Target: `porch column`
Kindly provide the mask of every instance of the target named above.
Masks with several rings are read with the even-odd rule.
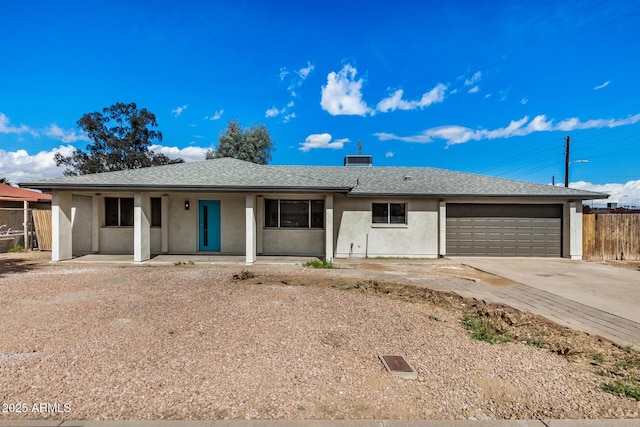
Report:
[[[573,260],[582,260],[582,202],[569,202],[569,239],[570,243],[569,246],[569,258]]]
[[[256,199],[255,195],[250,193],[246,195],[246,264],[253,264],[256,260],[256,213],[255,215],[256,207]]]
[[[25,200],[23,203],[23,217],[24,223],[23,221],[24,242],[24,249],[29,249],[32,247],[29,243],[29,202]]]
[[[63,192],[54,190],[52,194],[52,204],[51,211],[52,219],[52,252],[51,259],[54,263],[72,258],[72,234],[71,217],[72,195],[70,192]]]
[[[169,233],[169,197],[164,194],[161,198],[161,253],[169,253],[169,243],[168,239]]]
[[[325,200],[325,258],[327,262],[333,262],[333,254],[334,250],[333,243],[333,194],[331,193],[326,195]]]
[[[440,200],[439,205],[439,212],[438,216],[439,224],[438,229],[439,249],[439,253],[438,251],[439,256],[446,256],[446,202]]]
[[[150,197],[139,192],[135,192],[134,195],[134,262],[139,263],[144,261],[150,259],[150,223],[149,219],[150,207]]]
[[[99,209],[99,205],[102,198],[97,195],[93,195],[92,198],[91,216],[92,242],[92,253],[99,253],[99,234],[100,230]]]

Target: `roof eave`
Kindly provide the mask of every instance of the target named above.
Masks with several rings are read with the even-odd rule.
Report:
[[[457,199],[480,198],[502,198],[506,199],[519,198],[537,198],[550,199],[573,200],[585,200],[606,199],[610,196],[606,194],[555,194],[542,195],[540,194],[458,194],[432,193],[359,193],[349,192],[348,197],[393,197],[416,198],[438,198]]]
[[[54,185],[41,183],[21,183],[21,186],[43,190],[43,191],[60,190],[91,191],[111,191],[115,192],[132,191],[205,191],[228,192],[349,192],[351,187],[298,186],[233,186],[179,185],[169,186],[147,185],[127,185],[97,184],[83,185],[59,183]]]

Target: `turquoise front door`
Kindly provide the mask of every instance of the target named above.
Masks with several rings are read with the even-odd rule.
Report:
[[[220,200],[199,200],[199,251],[220,251]]]

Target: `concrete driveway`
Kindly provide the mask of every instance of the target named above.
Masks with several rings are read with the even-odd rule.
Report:
[[[551,258],[510,258],[454,257],[455,260],[473,267],[517,282],[530,287],[538,289],[635,322],[640,323],[640,271],[604,265],[591,262]]]

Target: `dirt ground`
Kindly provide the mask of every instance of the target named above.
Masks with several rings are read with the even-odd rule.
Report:
[[[543,318],[502,305],[462,298],[454,294],[372,280],[342,277],[331,270],[317,270],[295,266],[196,266],[188,264],[162,267],[49,265],[47,253],[0,254],[0,376],[1,418],[110,419],[330,419],[361,418],[392,419],[473,419],[638,418],[640,402],[601,390],[610,378],[639,378],[640,356],[604,340],[562,327]],[[468,315],[483,320],[514,341],[502,344],[492,344],[472,339],[461,323]],[[508,281],[451,264],[433,271],[437,280],[480,280],[498,286],[510,286]],[[417,381],[392,377],[378,360],[378,354],[404,354],[418,372]]]

